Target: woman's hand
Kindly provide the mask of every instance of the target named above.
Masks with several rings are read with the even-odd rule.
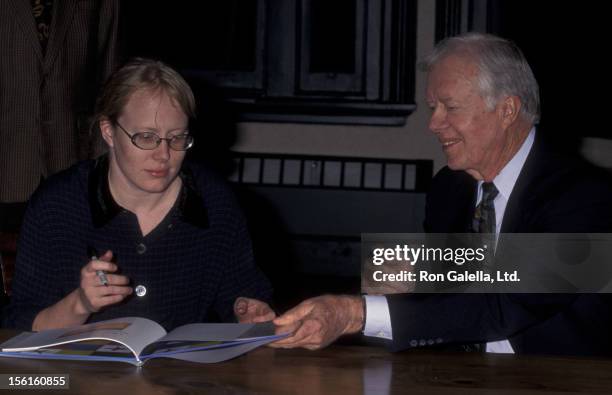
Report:
[[[79,299],[75,307],[75,313],[80,315],[94,313],[99,311],[104,307],[119,303],[132,293],[133,291],[129,285],[129,279],[125,276],[117,274],[109,274],[116,272],[118,268],[112,261],[112,251],[108,251],[97,259],[93,259],[81,269],[81,277],[80,286],[78,290]],[[107,281],[106,286],[103,282],[102,275],[97,275],[99,271],[103,271]]]
[[[239,323],[255,323],[273,320],[276,316],[275,312],[270,307],[267,303],[254,299],[243,297],[236,298],[234,305],[234,313]]]

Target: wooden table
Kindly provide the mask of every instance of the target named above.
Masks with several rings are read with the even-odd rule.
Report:
[[[612,394],[612,360],[568,358],[520,357],[508,355],[455,354],[421,350],[392,354],[382,348],[351,346],[333,346],[321,351],[260,349],[228,362],[206,365],[168,359],[150,360],[142,369],[122,363],[27,360],[0,358],[0,373],[31,374],[69,373],[70,377],[70,389],[52,391],[58,394],[152,395],[157,394],[248,394],[252,393],[271,394],[428,394]],[[0,329],[0,341],[4,341],[16,333]],[[0,390],[0,393],[25,394],[25,390],[16,391]],[[29,391],[40,395],[46,391]]]

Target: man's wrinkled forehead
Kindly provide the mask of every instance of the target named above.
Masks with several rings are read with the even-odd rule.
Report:
[[[428,76],[435,74],[440,74],[452,76],[455,78],[461,77],[467,79],[472,80],[477,77],[480,71],[478,64],[473,58],[464,53],[452,53],[438,59],[437,63],[432,64],[428,71]]]
[[[439,99],[452,94],[455,90],[459,89],[468,90],[477,89],[478,66],[473,62],[464,60],[460,58],[447,58],[439,62],[430,69],[427,78],[426,95],[429,101],[435,97]]]

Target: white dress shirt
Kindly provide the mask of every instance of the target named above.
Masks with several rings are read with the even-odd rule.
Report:
[[[494,201],[496,216],[496,238],[498,238],[501,228],[507,203],[516,182],[534,142],[535,134],[535,128],[532,128],[520,149],[493,180],[493,182],[499,192]],[[387,300],[385,296],[371,296],[367,295],[364,297],[366,305],[366,317],[363,335],[393,340],[390,315]],[[502,341],[492,342],[487,343],[486,351],[494,353],[515,353],[507,339]],[[483,181],[479,181],[476,205],[482,200],[482,187]]]

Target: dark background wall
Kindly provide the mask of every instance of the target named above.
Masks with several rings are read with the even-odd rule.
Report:
[[[497,25],[493,30],[500,35],[513,39],[523,50],[530,62],[541,87],[542,111],[541,129],[575,147],[582,137],[591,136],[612,139],[612,129],[604,117],[608,111],[607,100],[611,62],[607,54],[609,46],[609,16],[605,2],[551,2],[516,0],[499,0],[494,2]]]
[[[458,1],[417,0],[417,45],[423,46],[432,45],[426,35],[428,28],[436,29],[435,11],[439,13],[443,6],[466,10],[477,8],[486,10],[486,24],[469,22],[459,30],[485,30],[514,40],[525,52],[541,85],[542,109],[541,130],[553,134],[568,147],[578,147],[581,138],[585,136],[612,138],[612,132],[605,121],[608,78],[610,62],[606,56],[607,16],[605,2],[551,2],[520,0]],[[160,58],[179,68],[189,68],[195,64],[222,70],[236,66],[241,70],[257,68],[255,48],[257,38],[248,33],[256,28],[250,15],[257,12],[257,2],[253,0],[225,2],[231,6],[215,6],[216,2],[158,1],[132,0],[123,5],[124,48],[126,56],[151,56]],[[240,138],[234,133],[225,132],[213,142],[228,148]],[[266,145],[277,152],[279,137],[263,135],[268,131],[260,133],[267,143],[257,145],[256,150],[265,150]],[[427,155],[437,161],[435,168],[440,168],[440,153],[430,146],[424,148]],[[330,132],[327,141],[330,146],[341,146],[340,138]],[[316,132],[305,132],[304,144],[319,138]],[[223,118],[232,123],[234,114],[224,114]],[[196,91],[206,91],[206,86],[196,86]],[[415,93],[417,103],[422,93],[418,89]],[[265,128],[272,130],[279,124],[272,123]],[[323,153],[313,145],[312,154]],[[338,21],[339,33],[346,21]],[[296,153],[302,149],[284,146]],[[207,115],[218,115],[217,107]],[[399,3],[416,3],[411,0],[400,0]],[[208,156],[216,150],[209,150],[202,156]],[[354,154],[358,154],[360,147],[353,147]],[[373,156],[384,156],[380,149]],[[369,0],[374,4],[384,0]],[[224,79],[236,78],[227,74]],[[240,150],[251,150],[248,145]],[[225,76],[221,75],[217,79],[223,81]],[[344,147],[335,151],[348,151]],[[463,15],[469,19],[475,15]],[[421,159],[413,156],[405,158]],[[432,8],[433,2],[438,9]]]

